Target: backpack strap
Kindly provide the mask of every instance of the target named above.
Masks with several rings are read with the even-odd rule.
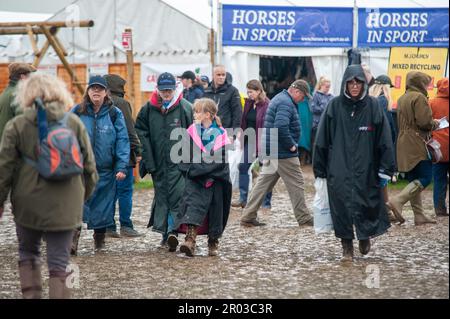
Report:
[[[47,138],[48,132],[48,127],[47,116],[42,99],[38,96],[35,100],[35,104],[37,108],[37,121],[40,141],[44,140]]]
[[[117,108],[113,105],[112,105],[109,110],[109,115],[112,123],[114,126],[117,118],[117,112],[115,108]]]

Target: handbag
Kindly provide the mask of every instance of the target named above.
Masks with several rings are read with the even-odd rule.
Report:
[[[432,162],[433,163],[437,163],[441,161],[443,156],[440,148],[441,146],[439,142],[433,138],[431,136],[427,141],[418,134],[420,133],[416,133],[422,140],[425,144],[427,152],[428,157]]]

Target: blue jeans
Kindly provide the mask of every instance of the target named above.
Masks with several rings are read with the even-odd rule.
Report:
[[[127,175],[125,179],[121,181],[117,181],[116,194],[115,202],[119,201],[119,218],[121,227],[128,227],[133,228],[133,224],[131,220],[132,207],[133,187],[134,183],[133,168],[129,166],[127,170]],[[112,227],[107,228],[111,230],[116,230],[116,224]]]
[[[425,188],[431,183],[432,177],[432,163],[429,159],[425,161],[421,161],[410,171],[406,173],[406,177],[409,182],[411,182],[415,180],[419,180],[422,186]]]
[[[439,208],[446,209],[446,202],[445,200],[447,192],[448,186],[448,179],[447,175],[449,174],[449,163],[448,162],[444,163],[439,163],[433,164],[432,168],[434,185],[433,190],[433,200],[435,208]]]
[[[247,202],[250,179],[249,176],[248,171],[256,157],[254,154],[248,154],[249,148],[251,153],[253,153],[254,147],[250,146],[246,143],[244,146],[244,151],[243,156],[240,163],[238,167],[239,171],[239,185],[240,197],[239,201],[243,203]],[[271,204],[272,192],[266,193],[263,204],[262,208],[270,208]]]

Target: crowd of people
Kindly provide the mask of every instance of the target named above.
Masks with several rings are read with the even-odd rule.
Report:
[[[132,222],[133,168],[138,166],[140,176],[151,175],[155,190],[148,226],[162,235],[161,245],[170,251],[195,256],[197,235],[207,235],[209,257],[219,254],[219,241],[226,227],[231,206],[243,208],[240,222],[243,227],[265,226],[257,214],[259,208],[271,209],[272,191],[279,179],[283,180],[290,198],[294,215],[300,227],[313,227],[313,218],[305,199],[305,184],[301,167],[309,162],[304,152],[310,153],[315,178],[326,180],[335,235],[342,241],[343,261],[353,260],[353,239],[358,238],[360,254],[370,253],[371,239],[386,232],[392,222],[404,223],[402,208],[408,200],[413,208],[415,225],[437,222],[423,210],[421,194],[434,178],[433,202],[437,216],[449,216],[445,198],[448,184],[448,127],[440,129],[441,119],[448,118],[448,78],[437,81],[438,95],[429,101],[427,90],[432,78],[422,72],[410,72],[407,77],[406,92],[398,101],[396,122],[392,116],[391,80],[385,75],[374,77],[359,64],[349,65],[344,74],[339,95],[335,97],[330,93],[331,80],[321,76],[314,91],[305,79],[296,80],[269,101],[260,80],[252,79],[246,85],[248,97],[243,101],[224,65],[213,67],[212,80],[188,70],[181,75],[182,90],[173,74],[165,72],[157,78],[157,88],[133,121],[132,108],[124,98],[126,81],[117,75],[91,76],[81,104],[75,105],[63,82],[54,76],[38,72],[29,64],[15,62],[9,66],[10,84],[0,97],[0,218],[9,197],[19,240],[19,274],[23,298],[40,298],[42,293],[40,250],[42,237],[46,239],[48,268],[50,274],[49,291],[51,298],[69,298],[70,290],[65,284],[70,256],[77,254],[82,222],[93,232],[95,251],[104,250],[106,237],[140,237]],[[239,167],[239,199],[232,203],[232,189],[227,153],[237,145],[243,150]],[[404,173],[409,183],[397,196],[388,197],[387,185],[398,172]],[[29,163],[46,157],[45,149],[50,149],[50,171],[61,173],[57,181],[44,177],[39,167]],[[433,163],[425,143],[432,136],[439,141],[444,157],[437,163]],[[72,142],[64,149],[56,149],[52,138],[58,129],[73,132],[63,137]],[[249,193],[249,171],[255,160],[261,165],[260,174]],[[79,173],[62,177],[63,163],[70,165],[81,163]],[[115,221],[116,202],[119,206],[120,234]],[[181,144],[181,153],[177,161],[174,156]],[[180,244],[179,233],[185,233],[184,241]]]

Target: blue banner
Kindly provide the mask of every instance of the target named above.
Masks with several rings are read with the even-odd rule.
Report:
[[[353,35],[352,28],[353,15],[352,8],[317,8],[252,6],[230,5],[223,5],[223,45],[234,46],[267,46],[290,47],[351,47]]]
[[[385,8],[380,8],[374,9],[365,8],[359,9],[358,16],[358,47],[399,47],[403,46],[414,47],[448,47],[449,43],[449,12],[448,8],[403,8],[399,9]]]

